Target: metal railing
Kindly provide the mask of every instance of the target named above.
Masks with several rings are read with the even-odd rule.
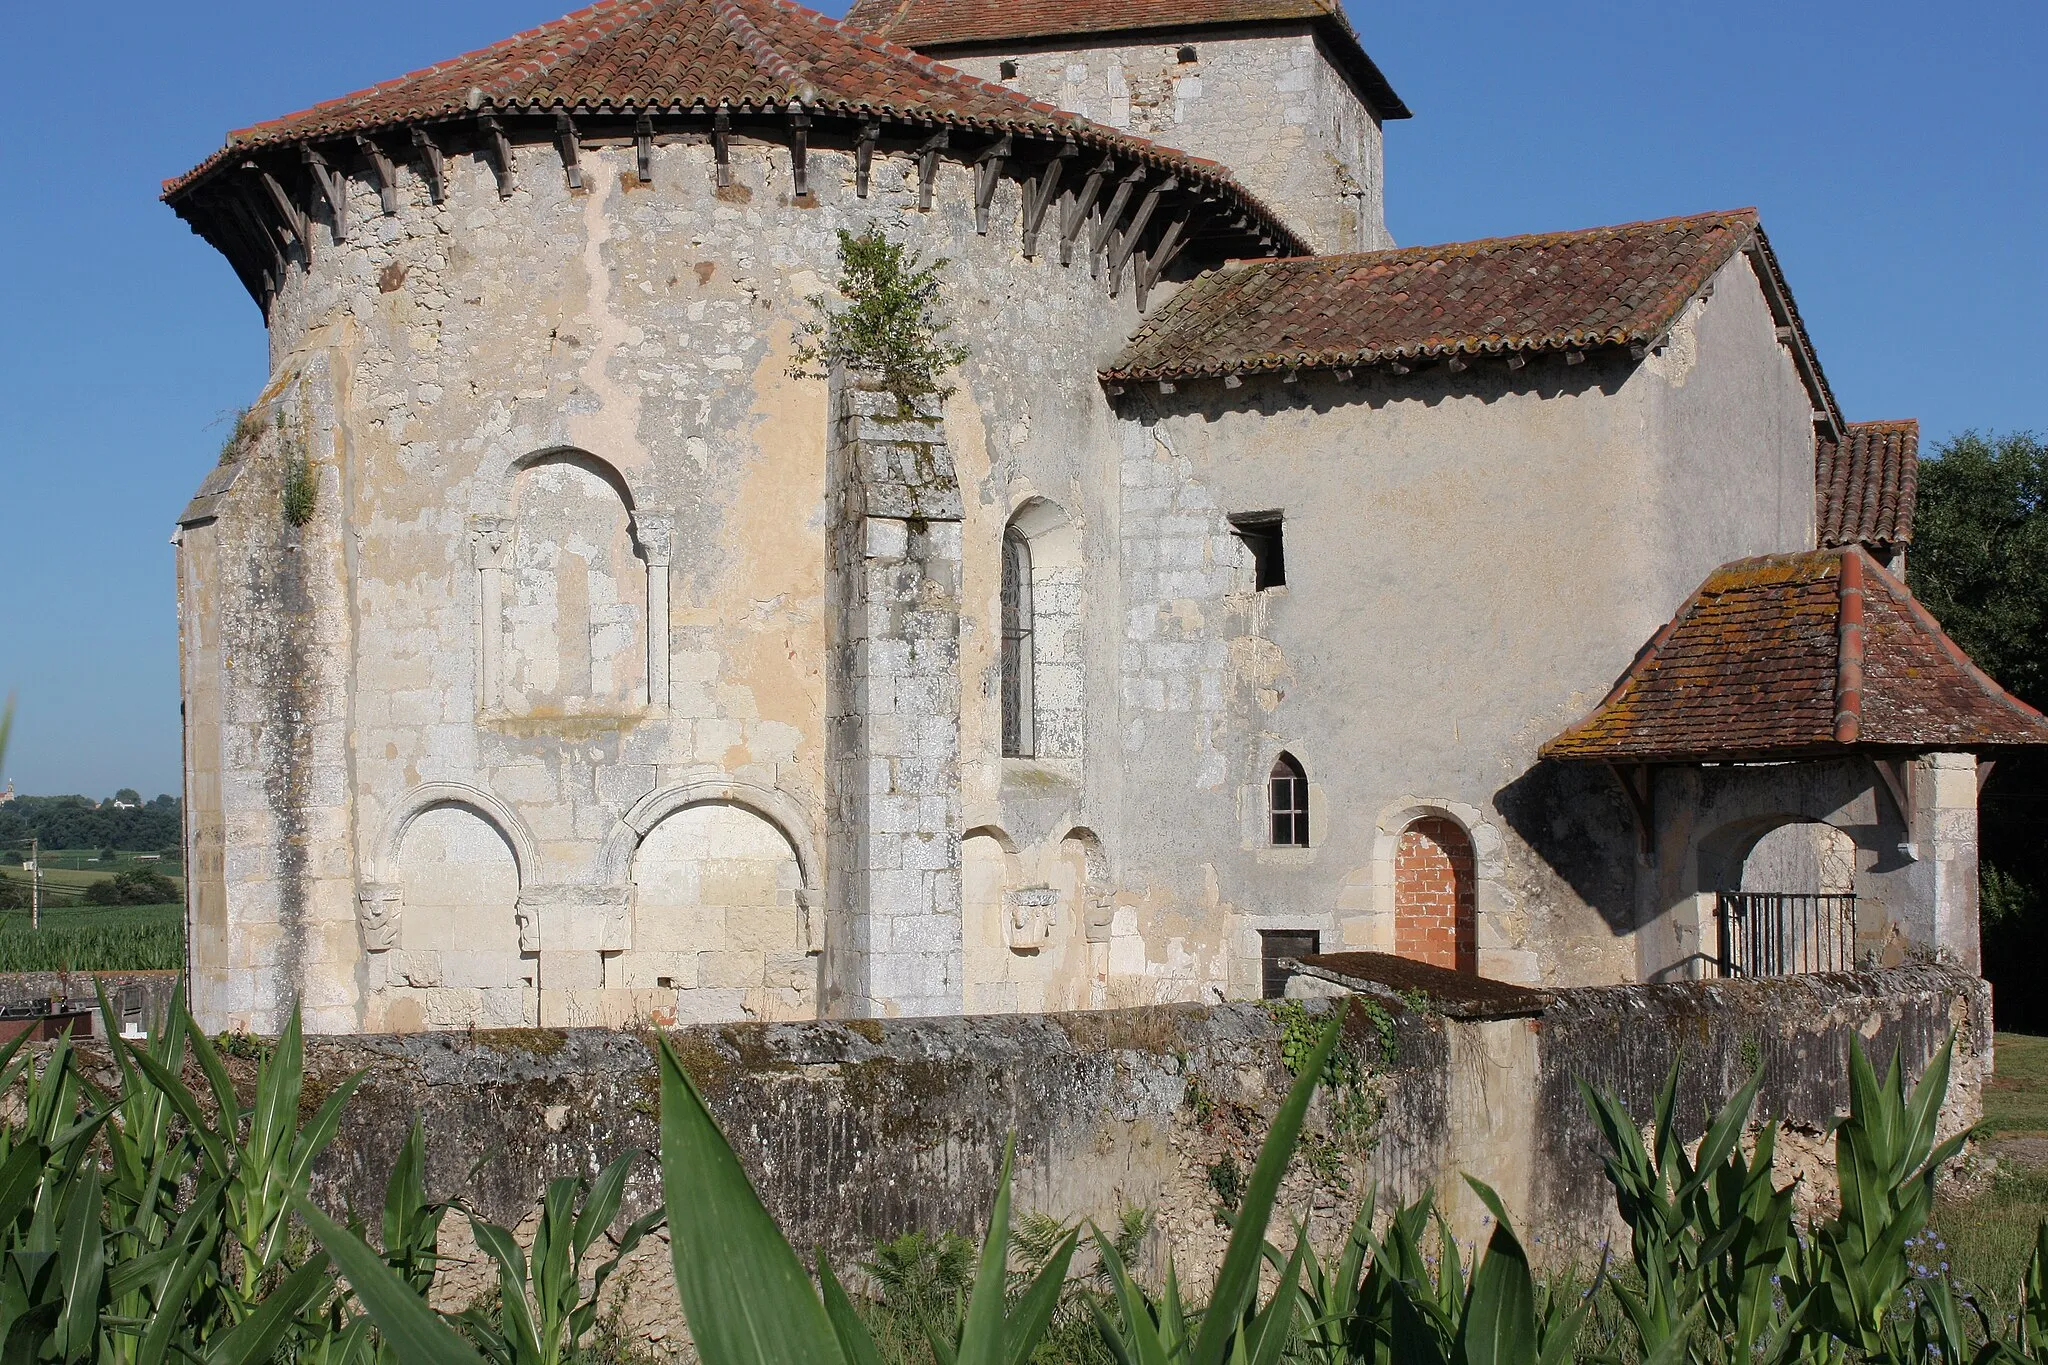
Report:
[[[1835,894],[1722,891],[1716,894],[1719,932],[1718,971],[1721,976],[1780,976],[1849,970],[1854,966],[1856,931],[1856,897],[1852,894]]]

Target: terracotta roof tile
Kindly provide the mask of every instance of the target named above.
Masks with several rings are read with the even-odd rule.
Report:
[[[284,117],[234,131],[223,148],[192,171],[164,185],[170,199],[224,164],[261,149],[490,112],[685,110],[692,108],[779,109],[796,100],[814,112],[932,121],[1000,131],[1060,133],[1094,146],[1119,148],[1231,191],[1297,250],[1297,239],[1220,165],[1088,121],[853,29],[789,0],[603,0],[596,5],[476,51]]]
[[[908,47],[934,50],[1025,41],[1053,41],[1084,35],[1155,33],[1180,35],[1204,28],[1307,21],[1330,40],[1340,63],[1350,69],[1381,119],[1406,119],[1411,113],[1366,53],[1337,0],[856,0],[845,22]]]
[[[1650,644],[1599,708],[1543,747],[1545,758],[1634,762],[1787,758],[1845,752],[1855,747],[1971,750],[2048,744],[2048,721],[1978,670],[1904,586],[1858,546],[1736,561],[1717,569]],[[1851,555],[1861,579],[1862,634],[1845,667],[1843,640],[1844,564]],[[1844,711],[1857,717],[1851,735],[1838,727]]]
[[[1842,443],[1821,438],[1817,445],[1817,539],[1823,548],[1858,543],[1886,548],[1911,542],[1917,486],[1919,425],[1912,420],[1850,423]]]
[[[1301,367],[1329,367],[1454,354],[1573,349],[1657,340],[1722,265],[1760,234],[1755,211],[1745,209],[1611,227],[1363,253],[1235,263],[1204,275],[1183,289],[1138,330],[1125,350],[1103,373],[1105,378],[1170,378]]]

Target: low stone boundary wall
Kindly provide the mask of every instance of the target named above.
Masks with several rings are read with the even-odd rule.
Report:
[[[0,1015],[13,1017],[80,1012],[92,1015],[94,1036],[103,1036],[110,1025],[98,1019],[98,1004],[95,983],[104,990],[116,1016],[110,1023],[116,1033],[125,1026],[146,1031],[161,1026],[183,973],[177,971],[73,972],[0,973]]]
[[[1229,1193],[1230,1167],[1245,1177],[1272,1112],[1291,1082],[1280,1047],[1291,1010],[1298,1030],[1332,1002],[1271,1007],[1248,1003],[1074,1014],[702,1027],[669,1034],[795,1246],[858,1261],[881,1240],[915,1228],[975,1232],[986,1212],[1006,1135],[1016,1133],[1018,1207],[1106,1221],[1131,1204],[1153,1211],[1152,1262],[1170,1246],[1183,1278],[1199,1287],[1211,1277],[1228,1235],[1215,1214]],[[1792,1162],[1820,1173],[1828,1122],[1846,1110],[1848,1041],[1856,1036],[1881,1068],[1897,1048],[1915,1077],[1952,1028],[1959,1036],[1945,1124],[1952,1131],[1975,1121],[1990,1056],[1988,992],[1982,981],[1945,968],[1928,966],[1834,976],[1563,990],[1532,1017],[1460,1021],[1417,1008],[1353,1017],[1353,1042],[1377,1062],[1368,1080],[1377,1119],[1347,1122],[1320,1102],[1282,1200],[1322,1240],[1340,1238],[1365,1188],[1402,1201],[1435,1187],[1468,1237],[1480,1236],[1479,1207],[1457,1176],[1466,1171],[1495,1184],[1540,1255],[1577,1255],[1614,1230],[1599,1137],[1577,1091],[1578,1078],[1617,1091],[1645,1118],[1669,1069],[1682,1055],[1679,1113],[1690,1135],[1757,1064],[1766,1072],[1759,1114],[1784,1120]],[[369,1075],[318,1172],[318,1191],[332,1206],[374,1211],[392,1159],[416,1115],[427,1127],[430,1194],[462,1197],[491,1219],[514,1225],[530,1212],[550,1177],[595,1171],[625,1148],[656,1148],[658,1094],[652,1035],[594,1030],[518,1030],[310,1040],[308,1111],[320,1092],[358,1068]],[[636,1256],[630,1325],[658,1340],[674,1310],[659,1246]],[[636,1169],[628,1213],[659,1197],[653,1161]]]

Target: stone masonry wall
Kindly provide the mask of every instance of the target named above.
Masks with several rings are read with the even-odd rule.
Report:
[[[1222,163],[1320,252],[1370,251],[1393,245],[1385,227],[1382,125],[1310,31],[1274,28],[1170,41],[1029,48],[943,52],[940,59],[968,73],[1107,124]]]
[[[1197,1294],[1207,1287],[1227,1238],[1208,1173],[1227,1158],[1247,1170],[1290,1077],[1281,1062],[1281,1022],[1256,1003],[1059,1015],[724,1026],[668,1034],[794,1245],[851,1261],[906,1229],[980,1231],[1005,1138],[1016,1135],[1018,1208],[1105,1219],[1134,1204],[1156,1219],[1146,1258],[1155,1275],[1169,1250]],[[1945,968],[1919,967],[1847,976],[1562,991],[1540,1017],[1463,1021],[1397,1008],[1386,1048],[1372,1023],[1354,1016],[1350,1042],[1367,1056],[1382,1112],[1366,1133],[1345,1132],[1320,1101],[1281,1200],[1322,1243],[1341,1237],[1363,1188],[1402,1202],[1435,1188],[1464,1237],[1481,1235],[1480,1208],[1457,1177],[1464,1170],[1496,1185],[1531,1246],[1570,1256],[1613,1231],[1598,1136],[1575,1089],[1577,1077],[1617,1091],[1636,1114],[1647,1114],[1668,1071],[1681,1060],[1679,1122],[1693,1133],[1757,1065],[1766,1074],[1759,1113],[1786,1123],[1782,1150],[1813,1192],[1827,1186],[1825,1125],[1847,1106],[1846,1059],[1852,1037],[1882,1064],[1897,1048],[1915,1076],[1952,1028],[1959,1043],[1943,1124],[1950,1132],[1975,1120],[1990,1059],[1988,995],[1981,982]],[[415,1116],[427,1127],[429,1194],[464,1198],[496,1222],[520,1223],[551,1177],[593,1171],[626,1149],[656,1145],[658,1084],[650,1034],[594,1031],[513,1030],[308,1041],[314,1087],[363,1068],[368,1077],[317,1171],[317,1195],[331,1207],[376,1208],[392,1157]],[[678,1324],[663,1244],[641,1252],[620,1290],[630,1326],[645,1337],[674,1339]],[[625,1217],[644,1209],[659,1187],[653,1162],[635,1167]],[[481,1269],[456,1267],[451,1297],[483,1289]]]

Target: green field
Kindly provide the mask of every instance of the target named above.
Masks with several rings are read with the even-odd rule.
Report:
[[[2018,1282],[2035,1245],[2036,1227],[2048,1214],[2048,1165],[2041,1157],[2048,1144],[2048,1037],[2000,1033],[1995,1037],[1995,1075],[1984,1091],[1984,1129],[1990,1150],[1999,1158],[1996,1173],[1968,1199],[1943,1198],[1937,1205],[1933,1226],[1938,1239],[1933,1254],[1951,1260],[1957,1278],[1979,1290],[1986,1308],[2003,1313],[2015,1309]]]
[[[145,860],[128,853],[121,854],[114,862],[100,862],[94,850],[44,850],[39,857],[45,909],[54,906],[78,906],[86,889],[94,884],[138,867],[147,867],[169,878],[182,890],[181,865],[171,860]],[[31,879],[20,866],[0,866],[0,880],[26,887]]]
[[[27,910],[0,910],[0,972],[150,970],[174,970],[184,968],[183,906],[71,907],[45,909],[40,928],[32,929]]]

